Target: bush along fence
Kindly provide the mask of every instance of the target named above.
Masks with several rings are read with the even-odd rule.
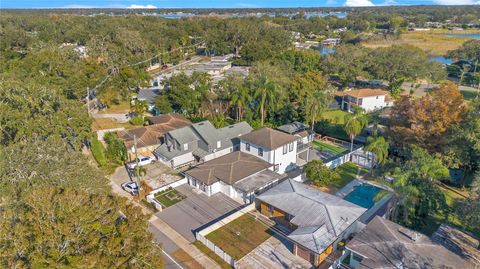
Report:
[[[152,191],[146,196],[146,200],[154,206],[156,210],[161,211],[162,211],[162,209],[166,207],[166,206],[161,203],[155,198],[155,194],[166,190],[170,188],[174,188],[187,183],[187,179],[186,177],[184,178],[179,180],[163,186]]]
[[[236,268],[236,263],[237,261],[219,247],[212,242],[206,238],[206,235],[214,231],[231,222],[245,214],[255,209],[255,204],[250,204],[243,207],[232,214],[226,216],[226,217],[222,218],[198,231],[196,231],[195,235],[196,239],[206,246],[222,259],[234,268]]]

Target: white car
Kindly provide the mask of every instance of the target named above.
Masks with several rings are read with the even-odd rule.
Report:
[[[156,159],[152,157],[138,156],[138,165],[140,166],[144,166],[154,162],[155,160]],[[135,160],[133,161],[128,163],[127,166],[129,169],[134,170],[137,165],[137,161]]]
[[[126,182],[121,185],[122,189],[128,192],[132,195],[137,195],[139,190],[138,186],[136,182]]]

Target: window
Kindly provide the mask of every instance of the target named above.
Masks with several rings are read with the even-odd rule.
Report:
[[[274,207],[272,205],[268,205],[268,210],[269,212],[273,212],[274,211]]]
[[[376,96],[376,99],[379,99],[379,96]]]
[[[293,150],[294,144],[292,141],[289,145],[289,152],[292,152]]]
[[[284,145],[283,148],[283,154],[286,154],[287,152],[287,145]]]
[[[351,253],[353,254],[352,256],[353,260],[358,261],[356,262],[361,262],[363,259],[364,258],[359,255],[355,253]]]
[[[185,151],[188,150],[188,143],[185,143],[184,145],[184,149]]]
[[[258,154],[259,156],[263,156],[263,148],[258,148]]]
[[[250,149],[250,144],[248,143],[246,143],[245,147],[246,151],[248,151],[249,153]]]

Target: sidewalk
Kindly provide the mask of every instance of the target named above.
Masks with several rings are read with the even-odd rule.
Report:
[[[150,223],[156,228],[164,234],[171,240],[192,257],[205,268],[212,269],[220,269],[221,267],[202,252],[200,251],[177,232],[173,229],[165,222],[154,215],[150,218]]]

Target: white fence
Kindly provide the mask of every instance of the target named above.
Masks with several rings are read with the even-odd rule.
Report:
[[[126,129],[124,127],[120,127],[118,128],[106,129],[102,130],[98,130],[97,133],[97,137],[99,141],[103,141],[103,139],[106,133],[113,132],[122,131]]]
[[[212,242],[206,238],[206,235],[212,232],[233,221],[243,215],[255,209],[255,204],[250,204],[246,206],[236,211],[236,212],[225,217],[199,231],[197,231],[195,235],[196,239],[203,243],[206,246],[226,262],[235,268],[236,260],[234,259],[228,254],[219,247]]]
[[[363,154],[363,147],[358,147],[360,148],[354,149],[354,150],[342,155],[340,155],[334,159],[329,161],[326,163],[324,164],[328,167],[332,169],[337,167],[347,162],[353,161],[352,160],[352,156],[357,156],[355,155]]]
[[[162,211],[162,204],[158,202],[155,198],[155,194],[166,190],[170,188],[174,188],[187,183],[187,179],[186,177],[184,178],[179,180],[163,186],[154,190],[149,193],[146,197],[147,202],[151,203],[158,211]]]

